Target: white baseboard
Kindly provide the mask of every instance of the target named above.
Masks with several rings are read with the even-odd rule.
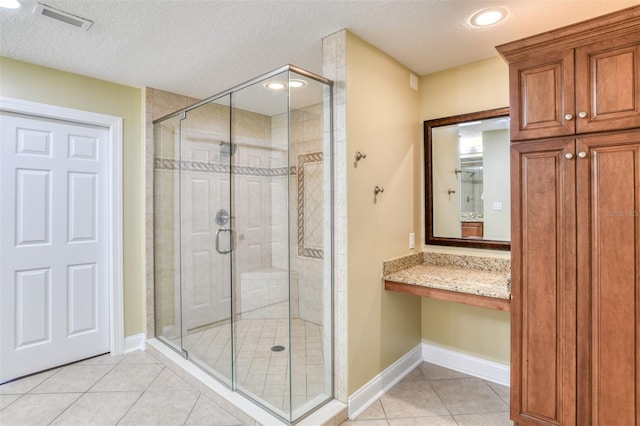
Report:
[[[359,415],[423,361],[428,362],[486,380],[507,386],[510,384],[510,366],[490,361],[470,355],[437,346],[429,343],[423,342],[375,377],[348,398],[348,409],[349,419],[354,419]]]
[[[422,346],[422,360],[428,362],[493,382],[507,386],[510,386],[510,366],[490,361],[470,355],[437,346],[423,341]]]
[[[354,419],[379,398],[422,362],[422,345],[418,345],[355,392],[348,398],[348,411],[349,419]]]
[[[135,335],[124,337],[124,353],[126,353],[138,350],[145,350],[146,346],[145,347],[146,337],[145,333],[140,333]]]

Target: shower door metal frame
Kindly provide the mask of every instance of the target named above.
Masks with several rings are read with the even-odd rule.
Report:
[[[330,202],[330,213],[327,218],[330,222],[328,238],[331,242],[330,250],[325,250],[325,256],[329,257],[330,266],[328,269],[330,276],[325,278],[323,271],[323,280],[330,282],[330,302],[329,311],[330,325],[327,325],[331,343],[330,358],[328,362],[330,370],[330,383],[326,384],[330,389],[330,393],[327,399],[298,417],[293,418],[293,407],[289,406],[288,418],[267,408],[262,402],[238,390],[235,375],[235,345],[234,318],[236,313],[234,289],[235,285],[234,260],[230,259],[231,266],[229,276],[229,282],[231,298],[230,308],[231,318],[230,324],[231,364],[230,385],[216,375],[212,375],[224,385],[254,401],[268,411],[287,422],[298,422],[314,412],[333,398],[335,389],[335,278],[334,263],[335,259],[334,210],[334,196],[335,174],[333,158],[334,148],[334,108],[333,81],[291,65],[286,65],[277,69],[247,81],[182,109],[153,120],[154,130],[157,124],[177,116],[181,116],[180,123],[179,137],[182,141],[182,123],[188,112],[206,104],[228,95],[230,112],[229,127],[229,143],[233,144],[233,133],[231,128],[233,119],[233,94],[243,89],[264,81],[272,77],[285,72],[293,72],[321,83],[328,87],[328,115],[329,123],[328,136],[329,140],[322,143],[328,143],[329,152],[324,154],[324,166],[329,168],[330,179],[328,192],[330,199],[324,202]],[[229,177],[229,209],[231,217],[229,225],[217,230],[217,238],[222,232],[229,233],[233,242],[233,232],[233,162],[230,155],[229,164],[230,168]],[[181,347],[179,352],[183,357],[190,359],[188,352],[184,348],[184,336],[182,332],[184,320],[181,316],[180,322],[181,326]],[[177,277],[180,282],[180,313],[182,317],[182,272]],[[233,243],[228,250],[218,250],[219,254],[233,256]],[[291,272],[291,256],[287,256],[289,276]],[[291,315],[288,316],[289,326],[291,328]],[[155,178],[152,187],[155,195]],[[291,113],[289,104],[286,113]],[[291,304],[291,297],[289,297],[289,311]],[[286,250],[291,251],[290,243]],[[291,391],[291,378],[288,386]],[[177,350],[172,345],[168,344],[172,349]],[[289,188],[290,175],[287,179]],[[182,211],[178,214],[182,219]],[[287,197],[290,206],[289,193]],[[180,249],[177,256],[181,256]],[[289,96],[286,102],[290,102]],[[291,360],[291,352],[288,359]],[[293,372],[289,371],[291,377]],[[324,128],[322,133],[326,133]]]

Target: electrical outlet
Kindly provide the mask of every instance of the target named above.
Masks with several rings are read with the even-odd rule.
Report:
[[[410,249],[414,249],[415,247],[415,235],[414,233],[410,233],[409,236],[409,247]]]
[[[503,210],[503,203],[499,201],[494,201],[493,204],[493,210],[499,211]]]

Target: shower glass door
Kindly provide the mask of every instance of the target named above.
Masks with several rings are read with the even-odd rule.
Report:
[[[238,249],[234,257],[234,292],[235,382],[237,390],[267,406],[270,410],[288,419],[289,410],[290,324],[290,288],[288,236],[289,226],[288,92],[287,87],[288,71],[273,76],[267,81],[259,81],[232,94],[232,137],[239,149],[234,159],[233,188]],[[275,89],[268,89],[268,81],[275,85]]]
[[[330,131],[330,88],[321,82],[291,71],[285,71],[248,85],[232,94],[231,134],[238,150],[233,160],[232,188],[237,246],[233,259],[234,311],[233,317],[235,388],[288,421],[294,421],[332,396],[331,221],[331,150]]]
[[[229,129],[230,107],[230,94],[187,111],[181,122],[180,153],[180,223],[180,253],[182,324],[182,348],[190,359],[228,385],[232,385],[232,357],[231,318],[232,300],[231,271],[233,247],[233,226],[231,198],[231,161],[233,153]]]
[[[287,66],[154,122],[154,284],[156,337],[222,382],[288,422],[295,422],[332,398],[333,382],[332,177],[331,84],[321,77]]]

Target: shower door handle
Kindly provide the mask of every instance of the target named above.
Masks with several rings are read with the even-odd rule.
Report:
[[[233,232],[231,228],[221,228],[216,231],[216,241],[215,245],[216,251],[220,254],[227,254],[232,252],[233,250]],[[230,233],[229,234],[229,249],[225,250],[221,250],[220,247],[220,234],[226,232]]]

